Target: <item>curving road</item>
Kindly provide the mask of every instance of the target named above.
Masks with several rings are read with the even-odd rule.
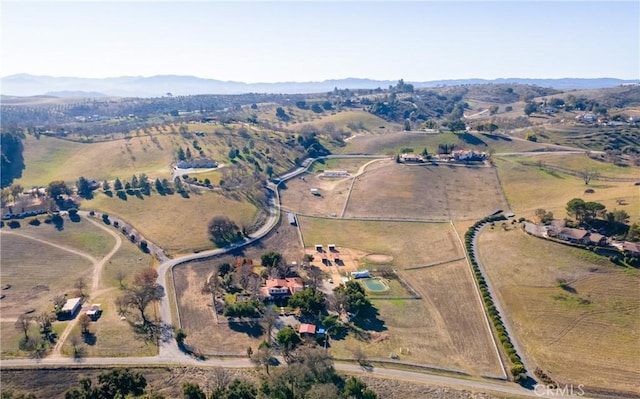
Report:
[[[175,299],[165,295],[160,303],[160,316],[163,327],[163,332],[158,356],[148,357],[108,358],[86,358],[79,360],[57,357],[42,359],[9,359],[0,361],[0,368],[15,368],[39,366],[52,366],[85,365],[89,366],[114,365],[167,364],[202,366],[213,366],[235,368],[246,368],[254,366],[248,358],[236,358],[197,360],[181,352],[173,338],[171,306],[170,302]],[[318,159],[347,158],[387,158],[389,156],[363,155],[331,155],[314,159],[306,159],[298,168],[273,179],[269,182],[267,187],[271,193],[269,197],[268,217],[266,223],[258,230],[243,241],[227,247],[205,251],[167,260],[160,248],[148,240],[150,248],[155,248],[161,263],[158,269],[158,283],[166,289],[172,268],[183,263],[219,255],[250,244],[268,234],[277,224],[280,214],[280,200],[278,190],[279,184],[303,173]],[[361,373],[431,384],[449,385],[530,397],[544,397],[546,393],[527,390],[513,383],[493,381],[478,381],[461,378],[419,373],[403,370],[380,368],[372,368],[364,370],[359,366],[352,364],[336,363],[335,368],[340,371],[352,373]],[[111,233],[121,243],[120,237],[112,231],[96,222],[91,222]],[[500,303],[492,292],[498,309]],[[108,259],[115,251],[114,250],[101,261]],[[95,277],[96,270],[94,268],[94,284],[97,284]],[[86,257],[74,250],[70,251]],[[524,356],[522,361],[528,366]],[[517,348],[522,357],[523,352]],[[514,338],[510,330],[510,337]],[[94,258],[94,264],[98,263]],[[505,320],[505,326],[509,329]],[[514,340],[514,346],[518,345]],[[549,152],[556,154],[560,152]]]

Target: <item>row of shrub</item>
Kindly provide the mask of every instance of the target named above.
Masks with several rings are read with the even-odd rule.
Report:
[[[495,306],[494,302],[486,282],[481,272],[473,250],[473,242],[475,234],[479,231],[482,226],[487,223],[493,223],[497,221],[508,220],[505,216],[501,214],[487,217],[477,222],[472,226],[468,230],[465,234],[465,245],[471,264],[473,268],[475,277],[481,293],[483,301],[497,334],[497,338],[501,343],[512,364],[511,373],[517,383],[523,383],[527,380],[526,369],[519,355],[517,353],[502,320],[499,312]]]
[[[558,384],[550,377],[540,368],[536,367],[535,371],[534,369],[534,374],[549,388],[553,389],[558,387]]]

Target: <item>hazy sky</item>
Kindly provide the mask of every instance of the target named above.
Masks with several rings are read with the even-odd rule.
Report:
[[[549,2],[499,1],[444,2],[426,1],[400,2],[395,1],[255,2],[222,2],[210,1],[188,2],[105,2],[3,1],[1,7],[0,77],[18,73],[59,76],[96,77],[171,74],[250,82],[305,81],[352,77],[416,81],[462,78],[503,78],[512,77],[551,78],[574,77],[582,78],[611,77],[637,80],[640,76],[640,1],[571,1]]]

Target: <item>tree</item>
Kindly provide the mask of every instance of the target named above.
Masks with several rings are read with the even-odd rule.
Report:
[[[114,183],[114,190],[119,191],[123,189],[123,185],[119,178],[116,178],[115,182]]]
[[[261,265],[267,267],[272,267],[277,268],[280,263],[282,260],[282,254],[281,254],[277,252],[272,251],[264,253],[261,256]]]
[[[139,311],[144,325],[150,324],[146,317],[145,310],[150,303],[160,301],[164,295],[164,288],[156,282],[158,275],[155,269],[149,267],[142,270],[135,275],[133,283],[127,288],[124,298],[127,306],[135,308]]]
[[[494,115],[498,113],[499,110],[499,106],[497,105],[492,105],[489,107],[489,111],[490,115]]]
[[[110,190],[110,185],[108,181],[106,180],[104,180],[102,186],[103,191],[105,191],[105,192]]]
[[[408,119],[404,121],[404,129],[405,131],[409,131],[411,130],[411,126],[410,119],[409,121]]]
[[[74,334],[69,337],[69,343],[71,344],[72,348],[72,355],[75,360],[79,359],[83,357],[85,353],[85,349],[83,345],[82,344],[83,341],[80,335],[76,334]]]
[[[289,306],[299,308],[303,313],[310,314],[316,314],[320,311],[324,310],[326,302],[324,293],[311,287],[308,287],[302,291],[296,292],[289,298],[288,303]]]
[[[584,212],[585,218],[591,220],[604,215],[606,211],[606,207],[602,203],[590,201],[584,204]]]
[[[366,298],[364,290],[360,284],[355,281],[351,280],[342,285],[337,287],[333,290],[338,296],[342,295],[344,298],[342,305],[344,308],[343,310],[350,313],[357,313],[362,309],[370,305],[369,301]]]
[[[290,326],[282,329],[277,333],[276,337],[276,341],[280,346],[286,356],[292,351],[302,342],[299,336],[295,330]]]
[[[345,383],[344,392],[344,396],[348,398],[361,399],[373,399],[377,398],[377,395],[366,387],[366,384],[359,380],[354,377],[350,377]]]
[[[65,181],[59,180],[50,182],[46,190],[49,197],[58,200],[61,196],[66,195],[70,195],[73,191],[66,185]]]
[[[52,335],[52,324],[53,318],[50,312],[44,311],[39,314],[35,319],[38,324],[40,328],[40,331],[43,337],[47,341],[51,341]]]
[[[184,151],[182,147],[179,147],[177,154],[177,156],[178,160],[183,161],[187,160],[186,159],[186,156]]]
[[[164,194],[164,188],[160,179],[156,179],[155,182],[155,190],[160,194]]]
[[[537,104],[534,102],[528,101],[530,102],[527,102],[524,108],[524,113],[528,116],[537,111]]]
[[[281,120],[284,121],[288,121],[290,118],[282,107],[277,107],[276,112],[276,117]]]
[[[534,211],[535,217],[538,222],[539,223],[546,224],[552,221],[553,219],[553,213],[541,208],[539,208]]]
[[[84,313],[82,314],[81,314],[79,318],[79,323],[81,328],[81,332],[84,336],[85,335],[89,334],[90,332],[89,328],[91,323],[91,318],[87,315]]]
[[[613,211],[608,213],[607,216],[607,220],[610,222],[625,224],[629,222],[630,216],[625,210],[621,210],[615,209]]]
[[[257,396],[257,391],[255,387],[250,383],[236,379],[228,385],[226,389],[226,399],[255,399]]]
[[[21,314],[17,319],[15,323],[15,328],[23,332],[25,341],[29,341],[28,331],[30,327],[32,320],[29,316],[25,314]]]
[[[93,188],[88,180],[82,176],[81,176],[76,183],[77,191],[79,196],[83,198],[90,199],[93,197],[92,192],[93,192]]]
[[[267,335],[267,343],[271,343],[272,334],[272,330],[279,317],[278,313],[273,306],[266,306],[263,312],[262,321],[264,324]]]
[[[628,230],[625,238],[629,241],[631,241],[635,242],[640,241],[640,224],[636,223],[633,223],[629,228],[629,230]]]
[[[74,283],[74,288],[78,289],[80,292],[81,297],[84,297],[85,295],[84,291],[87,287],[87,285],[86,280],[82,277],[80,277],[76,279]]]
[[[127,277],[127,273],[125,269],[124,268],[120,268],[116,271],[115,275],[115,279],[119,282],[119,286],[122,290],[125,287],[123,283],[125,278]]]
[[[589,185],[590,181],[595,178],[597,179],[599,177],[599,173],[592,170],[586,169],[585,169],[580,172],[580,176],[581,176],[585,183],[585,185]]]
[[[206,399],[206,396],[198,384],[193,383],[189,382],[183,383],[182,389],[183,399]]]
[[[135,189],[139,187],[139,181],[136,175],[134,174],[131,179],[131,187]]]
[[[19,184],[12,184],[9,188],[12,198],[14,202],[18,199],[20,194],[22,194],[24,190],[22,186]]]
[[[57,295],[53,297],[52,300],[54,306],[54,310],[55,312],[59,312],[65,304],[66,302],[66,298],[62,295]]]
[[[568,214],[573,217],[580,222],[584,220],[585,205],[585,201],[579,198],[574,198],[567,203],[566,208]]]
[[[226,216],[216,216],[209,222],[208,229],[208,234],[210,239],[218,246],[223,246],[238,241],[241,237],[241,233],[239,227]]]

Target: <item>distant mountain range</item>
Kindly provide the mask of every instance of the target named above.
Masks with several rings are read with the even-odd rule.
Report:
[[[137,77],[87,78],[39,76],[23,74],[17,74],[0,78],[0,93],[4,95],[21,96],[49,95],[59,97],[95,97],[106,96],[129,97],[157,97],[169,95],[222,94],[263,93],[280,93],[285,94],[326,92],[335,89],[364,89],[387,88],[391,85],[395,85],[398,81],[351,78],[309,82],[249,83],[200,78],[192,76],[162,75],[147,77]],[[575,89],[591,89],[612,87],[627,84],[638,84],[639,80],[625,80],[613,78],[580,79],[574,78],[546,79],[504,78],[491,80],[483,79],[464,79],[411,82],[416,88],[470,84],[507,83],[527,84],[564,90]]]

